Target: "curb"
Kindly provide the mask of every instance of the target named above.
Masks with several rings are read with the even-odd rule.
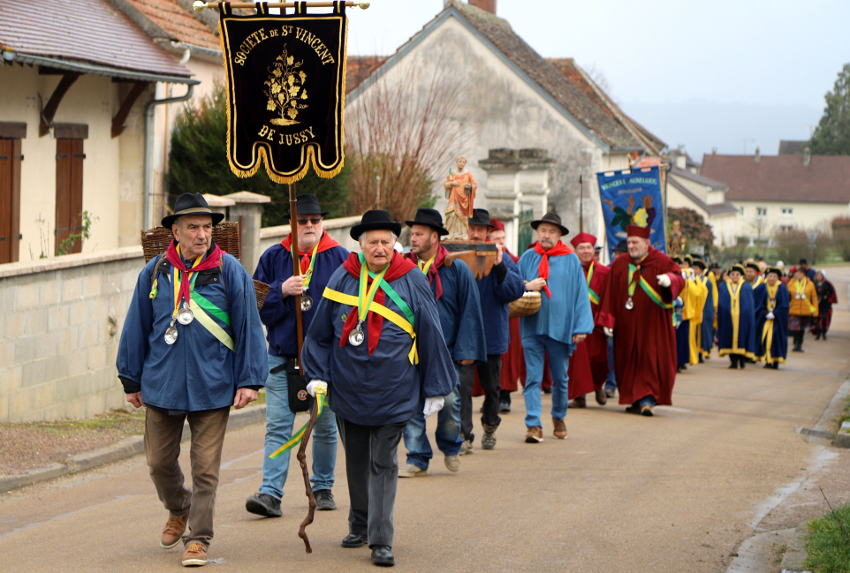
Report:
[[[55,463],[20,474],[0,477],[0,494],[34,484],[64,476],[88,470],[128,458],[144,452],[144,444],[143,435],[128,437],[114,444],[92,451],[69,456],[64,463]],[[228,420],[227,431],[236,430],[251,425],[265,421],[266,406],[262,405],[232,411]],[[188,424],[184,424],[183,440],[189,439]]]
[[[835,447],[850,448],[850,433],[841,430],[831,431],[835,426],[835,420],[841,417],[847,406],[847,401],[850,396],[850,377],[843,382],[834,395],[828,406],[824,410],[814,428],[798,427],[797,432],[805,437],[806,441],[817,441]]]

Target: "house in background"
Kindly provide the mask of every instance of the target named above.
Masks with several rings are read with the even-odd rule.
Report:
[[[177,100],[190,93],[197,81],[190,70],[105,0],[79,0],[70,5],[60,0],[41,0],[36,11],[31,4],[10,0],[0,1],[0,193],[0,263],[35,260],[64,252],[93,252],[138,244],[147,200],[144,190],[148,159],[149,123],[146,115],[163,84],[176,87]],[[82,230],[85,213],[91,218],[90,238],[83,242],[71,239]]]
[[[753,155],[732,155],[710,154],[704,156],[699,175],[725,182],[728,187],[726,197],[738,210],[736,235],[758,241],[768,241],[775,233],[795,229],[811,232],[818,231],[829,231],[831,219],[850,215],[850,156],[825,156],[811,155],[805,148],[803,153],[771,156],[762,156],[758,151]]]

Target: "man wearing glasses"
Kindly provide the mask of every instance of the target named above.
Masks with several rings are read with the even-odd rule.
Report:
[[[292,437],[295,414],[290,407],[287,368],[297,355],[295,297],[300,294],[304,332],[309,326],[322,293],[331,275],[348,256],[348,251],[323,231],[323,218],[327,213],[322,211],[317,198],[310,193],[297,196],[298,245],[301,275],[293,275],[292,239],[288,235],[282,242],[267,249],[260,258],[253,278],[269,284],[270,289],[260,314],[267,331],[270,372],[266,381],[266,411],[267,421],[264,448],[262,483],[258,492],[246,499],[246,511],[266,517],[281,517],[281,506],[291,453],[286,451],[274,459],[268,457]],[[317,421],[313,434],[312,487],[319,511],[337,509],[332,494],[337,444],[337,429],[334,412],[326,407]]]

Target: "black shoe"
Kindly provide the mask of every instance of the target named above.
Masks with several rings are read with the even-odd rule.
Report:
[[[766,369],[771,369],[773,368],[773,364],[769,363],[767,363],[762,367]]]
[[[269,494],[260,493],[247,498],[245,507],[247,511],[265,517],[282,517],[282,512],[280,508],[281,501]]]
[[[371,559],[374,564],[378,566],[385,566],[389,567],[394,565],[394,557],[389,546],[383,545],[377,545],[372,548]]]
[[[615,395],[615,390],[607,388],[606,389],[605,391],[607,398],[613,398]]]
[[[552,393],[552,389],[551,386],[549,387],[544,387],[542,390],[544,394],[550,394]]]
[[[499,411],[501,413],[510,413],[511,409],[511,405],[510,402],[504,401],[504,400],[500,402]]]
[[[337,508],[331,491],[329,490],[318,490],[313,492],[316,503],[316,509],[322,511],[334,510]]]
[[[641,408],[638,404],[633,404],[633,405],[626,407],[625,410],[626,413],[636,414],[640,414],[641,412]]]
[[[361,547],[367,544],[367,538],[365,534],[364,535],[351,533],[344,538],[341,543],[342,547],[347,548],[354,548]]]

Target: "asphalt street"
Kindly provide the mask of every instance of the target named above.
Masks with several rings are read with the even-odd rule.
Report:
[[[502,418],[496,449],[463,457],[459,474],[448,472],[438,452],[427,476],[400,480],[395,514],[396,536],[394,547],[398,570],[463,572],[496,571],[671,571],[724,571],[734,563],[737,570],[778,570],[766,550],[747,563],[740,560],[754,536],[800,523],[823,513],[814,496],[789,504],[804,490],[812,494],[821,482],[835,485],[833,504],[847,503],[850,492],[835,475],[850,475],[850,453],[805,439],[798,429],[815,427],[850,371],[850,314],[844,305],[837,310],[829,341],[806,340],[804,354],[791,354],[788,364],[777,372],[750,365],[746,370],[727,370],[728,361],[717,357],[678,376],[673,407],[659,407],[655,418],[630,415],[612,401],[607,406],[570,409],[567,420],[569,439],[552,439],[550,422],[543,426],[546,438],[541,444],[524,444],[522,394],[514,394],[514,410]],[[142,455],[121,462],[0,495],[0,568],[9,571],[176,571],[181,551],[158,548],[159,534],[166,517],[149,480]],[[216,511],[216,536],[210,550],[213,568],[237,571],[374,571],[367,548],[343,549],[338,543],[347,532],[348,503],[341,447],[337,465],[336,512],[318,512],[308,531],[315,552],[307,555],[296,531],[307,508],[300,468],[293,464],[283,503],[284,518],[263,520],[244,511],[244,501],[260,483],[263,425],[256,424],[227,434]],[[829,272],[846,306],[850,266]]]

